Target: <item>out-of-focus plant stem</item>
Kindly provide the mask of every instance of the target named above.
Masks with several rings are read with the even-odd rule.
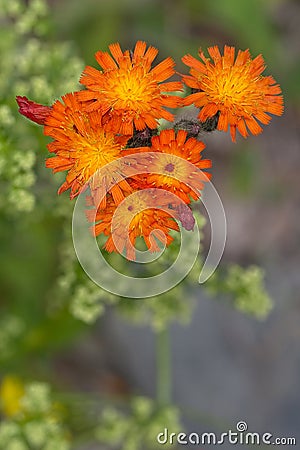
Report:
[[[165,328],[156,332],[156,363],[157,383],[156,387],[157,393],[157,400],[160,405],[163,406],[169,405],[171,402],[171,391],[172,387],[171,382],[171,361],[170,340],[170,336],[168,327]]]

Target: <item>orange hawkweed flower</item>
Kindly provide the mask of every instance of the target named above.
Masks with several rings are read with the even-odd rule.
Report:
[[[107,131],[102,124],[103,117],[99,111],[88,112],[82,111],[82,105],[77,99],[75,94],[68,94],[62,97],[63,102],[57,101],[53,105],[52,110],[46,120],[44,131],[45,135],[53,137],[54,141],[48,144],[49,152],[56,153],[54,157],[47,159],[45,167],[52,168],[54,173],[67,170],[66,180],[59,189],[58,194],[71,189],[70,197],[74,199],[85,187],[91,177],[90,186],[93,195],[103,199],[100,206],[105,207],[105,194],[110,191],[115,202],[120,203],[124,197],[123,191],[130,192],[130,187],[122,173],[123,169],[118,161],[122,156],[122,151],[127,142],[128,138],[119,136]],[[112,161],[116,162],[112,168],[104,169]]]
[[[203,159],[201,153],[205,147],[204,143],[194,138],[187,139],[187,132],[183,130],[178,130],[177,135],[173,129],[162,130],[160,134],[152,137],[152,145],[148,148],[132,149],[125,151],[125,153],[134,150],[142,152],[151,152],[148,159],[147,170],[145,177],[146,182],[150,187],[164,189],[176,195],[187,204],[191,203],[191,198],[195,200],[199,199],[202,190],[204,186],[204,182],[211,178],[211,174],[201,171],[211,167],[211,160]],[[139,154],[137,154],[137,160],[139,160]]]
[[[193,104],[201,109],[198,118],[202,123],[220,112],[217,129],[227,131],[229,125],[232,141],[236,140],[236,129],[244,137],[248,137],[248,129],[254,136],[262,132],[262,128],[257,121],[267,125],[272,118],[266,113],[277,115],[283,114],[283,99],[280,87],[271,76],[262,76],[265,66],[262,54],[252,59],[248,49],[244,51],[239,50],[235,60],[235,48],[225,45],[223,57],[217,46],[207,48],[212,61],[199,49],[199,55],[203,62],[188,54],[181,59],[190,68],[190,75],[182,76],[185,84],[200,91],[190,95],[183,100],[185,105]]]
[[[105,209],[98,208],[95,216],[95,210],[91,209],[86,211],[87,218],[91,222],[96,222],[92,229],[95,236],[104,233],[108,238],[104,247],[109,252],[125,253],[127,258],[131,260],[135,260],[135,250],[134,246],[137,238],[142,237],[151,253],[160,250],[157,240],[167,246],[173,241],[173,237],[169,235],[170,230],[174,230],[179,231],[179,226],[170,213],[160,208],[165,204],[166,199],[162,191],[155,189],[142,189],[140,186],[141,190],[126,195],[126,199],[117,207],[111,196],[108,196],[106,207]]]
[[[163,82],[175,73],[174,67],[175,63],[172,58],[168,57],[153,68],[150,68],[158,52],[156,48],[151,46],[146,50],[146,42],[138,41],[132,53],[127,50],[123,53],[118,42],[109,46],[112,57],[106,52],[98,51],[95,55],[97,61],[103,70],[99,71],[87,65],[79,81],[88,88],[77,93],[79,99],[86,103],[86,111],[93,111],[99,109],[104,114],[108,113],[105,117],[113,131],[126,135],[132,135],[134,129],[143,130],[148,126],[151,130],[158,126],[157,120],[163,118],[169,121],[173,120],[175,116],[163,108],[175,108],[181,105],[181,98],[173,95],[167,95],[166,92],[173,92],[182,89],[182,82]]]

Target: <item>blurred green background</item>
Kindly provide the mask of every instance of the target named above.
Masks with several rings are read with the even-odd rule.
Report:
[[[102,403],[127,405],[133,393],[155,399],[155,345],[152,330],[171,322],[173,399],[180,412],[180,419],[186,429],[226,431],[229,425],[245,418],[253,431],[270,431],[275,435],[297,435],[300,429],[299,354],[299,293],[300,231],[299,227],[300,109],[300,3],[296,0],[164,0],[83,1],[78,0],[20,1],[0,0],[0,173],[1,177],[0,208],[1,269],[0,274],[0,372],[1,378],[17,376],[20,384],[39,380],[52,386],[53,400],[63,406],[58,423],[66,422],[70,432],[62,431],[55,450],[66,448],[109,448],[119,430],[101,430],[98,444],[92,429],[97,426]],[[162,305],[160,300],[150,303],[123,301],[121,305],[94,286],[78,266],[72,247],[70,226],[73,206],[66,195],[58,197],[56,191],[63,178],[60,173],[54,177],[44,166],[47,142],[41,128],[18,115],[15,95],[25,95],[38,102],[49,104],[66,92],[78,89],[78,79],[85,64],[96,66],[93,53],[119,41],[123,49],[131,48],[138,39],[159,48],[159,60],[171,55],[175,60],[179,72],[187,72],[180,59],[186,52],[196,56],[198,47],[229,44],[239,49],[249,48],[253,57],[262,52],[267,65],[266,74],[272,74],[282,88],[285,101],[284,117],[273,119],[262,135],[232,144],[228,135],[217,132],[203,137],[207,147],[205,156],[213,160],[213,181],[223,201],[228,221],[228,237],[223,264],[258,265],[265,271],[267,289],[274,301],[274,308],[267,320],[262,322],[241,313],[220,293],[216,302],[201,288],[173,291]],[[150,421],[141,422],[140,408],[153,407],[135,404],[133,418],[127,423],[128,448],[146,448],[146,444],[132,443],[128,427],[135,427],[139,434]],[[2,423],[15,419],[7,416],[2,395]],[[204,228],[204,253],[209,243],[209,226]],[[163,429],[167,421],[177,421],[161,415],[157,423]],[[256,291],[249,286],[249,302],[257,302]],[[27,438],[27,448],[46,448]],[[191,316],[190,326],[183,327],[175,323]],[[107,421],[123,423],[119,415]],[[42,422],[47,414],[42,411],[37,418]]]

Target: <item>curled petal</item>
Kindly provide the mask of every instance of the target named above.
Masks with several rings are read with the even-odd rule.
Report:
[[[16,96],[16,100],[19,106],[19,113],[23,115],[32,121],[40,125],[44,125],[46,120],[51,112],[52,108],[29,100],[26,96]]]

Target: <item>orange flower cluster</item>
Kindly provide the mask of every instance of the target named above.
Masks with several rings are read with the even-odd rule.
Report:
[[[139,40],[132,51],[122,51],[118,43],[109,46],[110,53],[98,51],[95,56],[101,70],[87,65],[79,80],[84,87],[81,91],[64,95],[61,101],[57,100],[51,107],[38,104],[20,96],[16,97],[20,113],[39,124],[44,125],[44,133],[54,140],[48,144],[48,151],[54,155],[46,161],[46,166],[56,172],[67,171],[66,180],[59,189],[59,193],[69,190],[72,199],[89,187],[91,194],[87,199],[92,208],[87,211],[88,220],[94,222],[93,231],[96,236],[102,233],[107,237],[105,247],[109,252],[114,251],[125,254],[130,259],[134,259],[136,238],[143,237],[149,251],[158,251],[160,244],[168,245],[172,242],[171,230],[179,230],[178,221],[188,230],[193,230],[194,218],[190,206],[192,201],[199,199],[205,182],[212,176],[202,171],[211,167],[211,160],[201,158],[205,144],[198,139],[199,131],[230,130],[232,141],[236,140],[236,129],[246,138],[249,133],[258,134],[263,130],[257,121],[267,125],[271,119],[270,114],[281,115],[283,111],[283,100],[280,88],[271,76],[263,77],[264,61],[261,55],[252,60],[248,50],[238,52],[236,59],[234,47],[225,46],[223,57],[216,46],[208,49],[211,60],[199,51],[201,61],[188,54],[181,59],[190,69],[190,75],[183,75],[181,81],[168,81],[175,73],[175,62],[169,56],[157,65],[152,65],[158,53],[157,49]],[[173,122],[174,116],[168,109],[187,106],[193,104],[200,109],[197,121],[181,120],[171,128],[159,132],[159,120]],[[183,84],[193,89],[193,93],[184,98],[175,94],[183,90]]]

